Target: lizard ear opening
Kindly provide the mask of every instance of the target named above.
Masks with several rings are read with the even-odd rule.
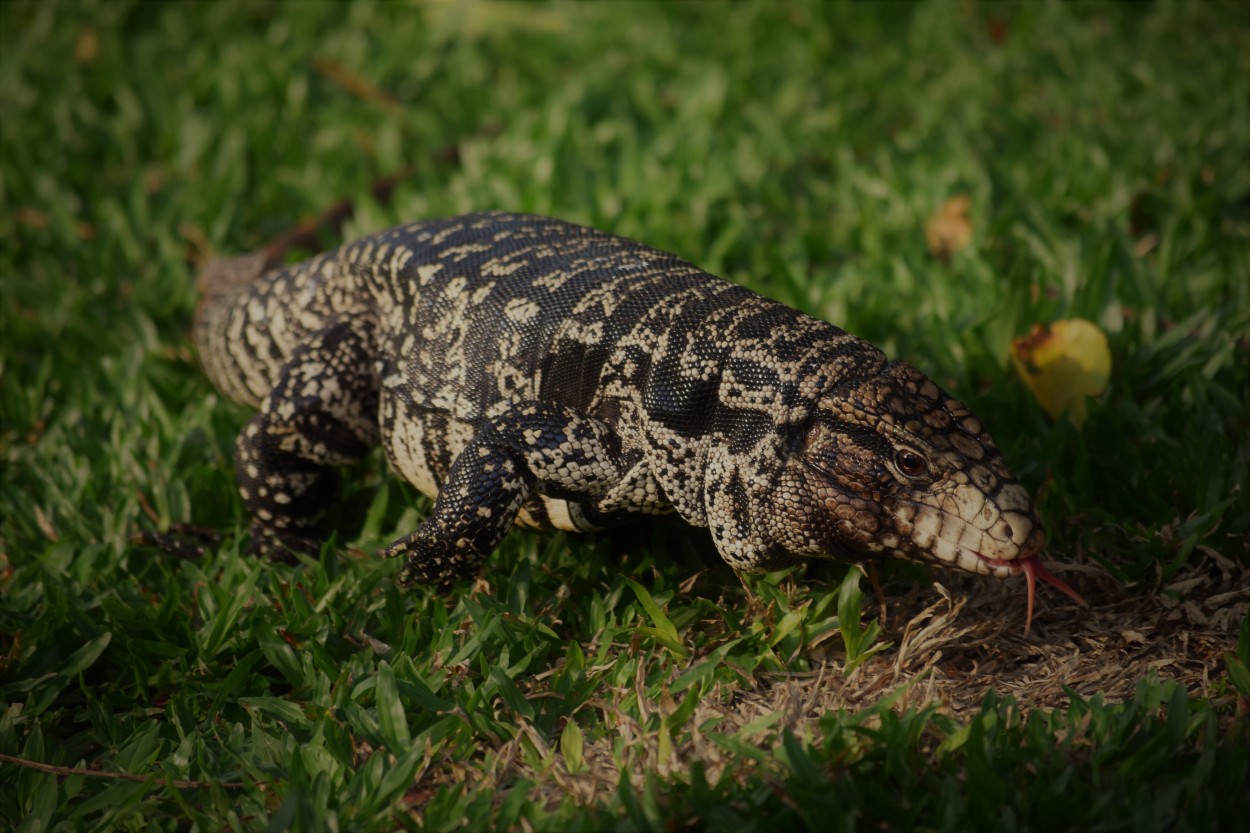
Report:
[[[801,432],[797,446],[797,452],[805,464],[818,470],[826,476],[833,476],[837,468],[836,437],[836,429],[826,421],[821,419],[812,419]]]
[[[853,423],[827,419],[816,419],[810,423],[800,445],[799,453],[804,464],[829,479],[840,479],[849,474],[865,482],[876,480],[874,473],[881,470],[883,461],[891,459],[894,453],[893,446],[872,429]]]

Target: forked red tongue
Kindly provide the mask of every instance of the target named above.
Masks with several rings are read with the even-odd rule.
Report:
[[[1025,575],[1028,588],[1028,597],[1025,633],[1030,631],[1033,612],[1037,577],[1054,586],[1083,606],[1088,608],[1088,604],[1079,593],[1045,568],[1040,561],[1040,557],[1035,555],[1015,562],[1015,566],[1019,568]]]

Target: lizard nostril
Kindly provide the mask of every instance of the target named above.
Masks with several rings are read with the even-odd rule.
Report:
[[[1014,531],[1013,526],[1007,525],[1005,531],[1005,536],[1006,540],[1010,541],[1014,539]]]

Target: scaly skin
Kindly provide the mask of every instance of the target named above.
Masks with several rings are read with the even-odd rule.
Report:
[[[365,238],[296,265],[265,271],[259,259],[228,261],[203,275],[194,335],[205,369],[216,387],[231,399],[260,409],[238,439],[239,488],[252,515],[252,547],[256,553],[317,547],[316,521],[334,496],[335,471],[381,441],[394,470],[436,501],[431,518],[383,551],[406,560],[399,580],[445,586],[472,575],[513,523],[572,530],[601,529],[631,514],[677,513],[694,526],[708,527],[721,556],[738,571],[759,571],[804,558],[891,556],[1005,578],[1035,564],[1045,536],[1028,492],[1015,480],[978,417],[913,367],[889,360],[873,345],[828,324],[702,272],[679,258],[612,235],[546,218],[490,213],[413,223]]]

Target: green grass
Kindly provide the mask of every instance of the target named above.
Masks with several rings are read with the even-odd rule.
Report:
[[[1219,829],[1247,815],[1250,631],[1210,673],[1210,695],[1149,675],[1125,703],[1079,693],[1054,710],[990,694],[979,708],[956,712],[919,698],[922,678],[855,708],[746,710],[794,679],[860,679],[895,649],[860,615],[856,578],[835,567],[752,580],[753,604],[699,532],[660,522],[592,538],[514,532],[489,562],[481,592],[399,594],[374,549],[418,524],[429,504],[385,474],[380,454],[353,471],[334,519],[338,546],[296,567],[254,562],[239,553],[245,519],[232,482],[231,442],[248,413],[219,399],[198,371],[187,334],[194,299],[189,262],[203,247],[245,252],[343,197],[358,197],[351,237],[408,219],[492,208],[548,213],[632,236],[848,328],[922,368],[975,407],[1042,506],[1054,560],[1096,565],[1136,592],[1151,592],[1213,556],[1250,562],[1250,23],[1236,3],[506,5],[14,3],[0,5],[0,485],[0,753],[74,774],[0,761],[0,820],[12,830],[204,829],[872,829]],[[1110,336],[1114,377],[1081,431],[1047,419],[1008,365],[1009,340],[1038,322],[1076,316],[1096,321]],[[924,222],[954,194],[972,198],[973,244],[943,261],[926,252]],[[130,543],[132,534],[189,522],[225,533],[204,558],[182,560]],[[413,165],[386,208],[366,198],[371,181]],[[887,596],[915,577],[905,569],[886,576]]]

